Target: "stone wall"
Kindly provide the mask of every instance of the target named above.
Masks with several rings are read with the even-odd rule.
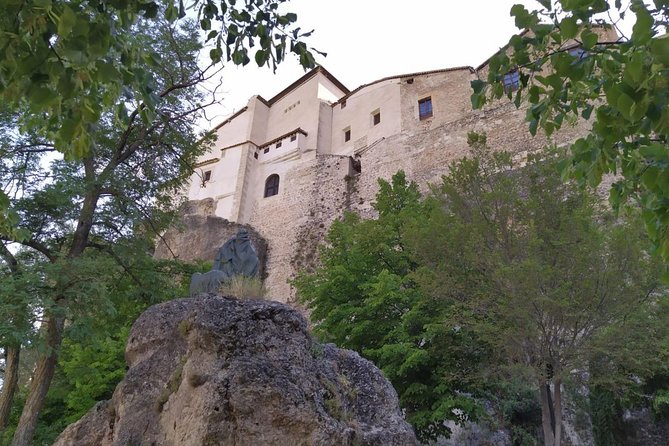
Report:
[[[290,302],[295,294],[287,282],[292,274],[291,260],[295,249],[298,244],[299,228],[309,220],[312,203],[312,194],[316,186],[315,158],[316,154],[312,151],[291,162],[291,168],[281,176],[279,191],[277,195],[256,201],[250,215],[249,224],[259,232],[269,243],[269,254],[267,264],[267,279],[265,284],[269,291],[269,298],[282,302]]]
[[[465,97],[464,93],[453,103],[454,111],[447,116],[440,118],[436,109],[434,119],[422,123],[406,124],[402,132],[376,141],[357,150],[355,156],[320,154],[313,151],[300,154],[282,166],[279,195],[258,200],[247,211],[249,225],[257,231],[258,236],[267,241],[266,285],[271,299],[283,302],[294,302],[295,294],[288,282],[300,270],[313,268],[317,263],[317,246],[323,242],[329,226],[347,210],[356,212],[365,218],[376,217],[372,206],[378,189],[378,178],[390,179],[400,168],[405,171],[408,179],[418,182],[423,192],[427,192],[429,184],[439,182],[452,162],[468,154],[467,133],[473,130],[487,133],[489,145],[496,150],[507,150],[521,157],[550,143],[566,144],[587,132],[587,123],[564,127],[551,141],[542,136],[531,137],[524,120],[525,112],[507,101],[501,101],[484,110],[463,112]],[[213,241],[199,231],[212,232],[210,217],[197,219],[191,215],[183,222],[194,227],[182,239],[186,241],[182,251],[180,246],[176,255],[181,259],[204,258],[199,255],[189,254],[188,250],[201,252],[201,248],[193,249],[191,245],[213,244],[207,248],[213,253],[229,235],[221,236],[222,241]],[[455,88],[454,82],[464,84],[467,72],[458,72],[458,77],[453,75],[441,77],[450,87],[434,82],[428,84],[415,81],[406,95],[411,98],[420,92],[443,88]],[[189,212],[203,216],[212,211],[204,200]],[[156,249],[160,256],[165,256],[165,247]],[[359,163],[359,173],[354,167],[354,163]],[[214,258],[209,253],[205,259]],[[406,121],[411,120],[407,111]]]

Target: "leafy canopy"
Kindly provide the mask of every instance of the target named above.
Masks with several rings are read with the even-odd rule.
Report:
[[[637,220],[610,216],[590,193],[560,179],[555,170],[562,158],[554,153],[529,158],[522,168],[509,154],[490,151],[484,135],[470,134],[473,155],[450,165],[449,174],[423,199],[415,183],[408,183],[402,171],[389,182],[381,180],[376,202],[377,220],[363,220],[351,212],[332,225],[320,254],[321,265],[312,273],[301,273],[294,282],[300,299],[310,307],[316,333],[323,339],[356,350],[377,364],[395,386],[408,419],[424,441],[449,433],[443,420],[462,422],[486,416],[476,397],[495,402],[506,423],[517,423],[513,430],[518,439],[532,434],[536,427],[511,420],[535,419],[539,404],[536,391],[547,383],[570,379],[572,370],[591,366],[591,358],[598,357],[599,375],[608,379],[601,385],[635,386],[628,376],[650,377],[662,359],[657,354],[667,335],[667,313],[656,309],[667,302],[657,286],[661,264],[646,254],[644,235],[634,228]]]
[[[408,419],[416,428],[421,438],[429,439],[449,432],[443,423],[444,419],[463,420],[479,412],[471,399],[453,390],[466,387],[460,381],[469,369],[453,359],[456,351],[469,342],[468,338],[443,328],[437,321],[446,309],[437,302],[426,300],[417,287],[413,275],[417,266],[408,247],[407,228],[415,221],[421,221],[430,204],[422,202],[416,183],[407,181],[404,172],[399,171],[390,182],[379,180],[380,189],[374,207],[380,216],[375,220],[363,220],[355,214],[347,213],[342,220],[333,222],[327,236],[327,244],[320,249],[321,266],[312,274],[301,273],[294,282],[299,296],[310,308],[315,331],[322,339],[359,352],[374,361],[384,372],[398,391],[402,407],[406,409]],[[468,363],[473,366],[477,361],[473,359]]]
[[[510,9],[517,26],[529,31],[511,37],[506,51],[500,52],[490,60],[487,78],[472,82],[473,91],[472,102],[476,108],[507,95],[519,105],[527,100],[527,118],[532,135],[540,128],[548,135],[577,119],[591,121],[592,132],[571,144],[571,157],[563,167],[566,174],[593,186],[598,185],[606,174],[618,175],[610,190],[610,202],[616,208],[627,199],[633,198],[643,210],[643,219],[648,233],[665,259],[669,259],[669,84],[669,40],[665,28],[669,14],[669,2],[665,0],[642,1],[568,0],[540,0],[540,9],[529,11],[519,4]],[[634,16],[635,22],[631,36],[624,36],[615,23],[607,23],[609,17]],[[504,74],[514,70],[520,71],[520,87],[516,93],[504,89],[501,82]]]
[[[155,72],[165,65],[164,53],[152,45],[136,45],[132,37],[138,30],[154,28],[164,21],[173,24],[188,20],[187,13],[198,18],[194,36],[202,35],[209,51],[210,65],[204,71],[209,78],[224,61],[244,66],[253,59],[258,66],[267,65],[275,69],[288,53],[295,53],[305,68],[313,67],[315,63],[313,55],[303,40],[311,34],[295,26],[297,14],[280,12],[280,7],[287,0],[194,0],[189,5],[171,0],[5,0],[0,17],[0,101],[5,108],[21,112],[15,124],[22,133],[37,135],[47,140],[69,160],[79,159],[87,155],[96,143],[96,127],[104,115],[122,127],[131,123],[136,111],[147,124],[153,120],[169,92],[157,85]],[[0,230],[13,233],[13,237],[21,238],[27,235],[16,231],[17,216],[9,209],[9,197],[0,189]],[[12,156],[0,150],[0,157]]]

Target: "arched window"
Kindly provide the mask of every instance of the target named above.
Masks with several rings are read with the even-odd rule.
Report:
[[[273,196],[278,194],[279,190],[279,176],[276,174],[271,174],[267,179],[265,183],[264,197],[268,197]]]

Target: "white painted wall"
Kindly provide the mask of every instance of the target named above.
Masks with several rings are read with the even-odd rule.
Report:
[[[331,149],[331,154],[344,155],[352,155],[354,151],[374,142],[381,138],[396,134],[401,131],[401,125],[400,92],[399,79],[393,79],[374,84],[361,89],[346,99],[346,106],[342,108],[341,103],[333,106]],[[381,116],[381,122],[375,126],[372,121],[372,112],[380,110]],[[344,142],[344,129],[351,127],[351,138],[349,142]]]

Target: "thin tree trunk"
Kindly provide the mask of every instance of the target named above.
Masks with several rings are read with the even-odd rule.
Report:
[[[561,381],[558,377],[554,381],[554,400],[555,428],[555,446],[561,446],[562,421],[562,413],[561,390]]]
[[[550,387],[544,383],[540,383],[540,390],[541,408],[542,416],[542,425],[544,437],[544,446],[555,446],[555,438],[552,424],[551,415],[552,410],[550,400]]]
[[[26,401],[12,442],[12,446],[29,446],[33,437],[39,415],[43,407],[48,390],[55,371],[58,353],[62,338],[64,326],[64,318],[61,316],[52,316],[47,319],[47,344],[48,352],[39,357],[31,384],[29,393]]]
[[[5,347],[5,371],[2,390],[0,394],[0,432],[7,427],[11,410],[14,395],[18,385],[20,349],[20,345],[14,345]]]
[[[21,346],[20,342],[10,343],[5,348],[5,364],[6,368],[3,383],[2,391],[0,394],[0,431],[4,430],[8,424],[14,396],[18,385],[19,370],[20,352]],[[13,275],[18,275],[19,271],[18,262],[12,253],[4,244],[0,242],[0,255],[5,261]]]
[[[39,357],[31,384],[29,393],[26,401],[11,446],[29,446],[32,440],[40,412],[43,407],[57,364],[58,353],[62,342],[65,318],[57,313],[49,316],[47,320],[47,352]],[[81,209],[77,225],[67,257],[71,259],[79,257],[84,251],[87,245],[100,192],[100,184],[94,184],[86,194]],[[82,160],[84,167],[86,180],[92,182],[95,178],[95,168],[93,159],[90,155]],[[62,307],[66,303],[62,298],[56,300],[56,305]]]

